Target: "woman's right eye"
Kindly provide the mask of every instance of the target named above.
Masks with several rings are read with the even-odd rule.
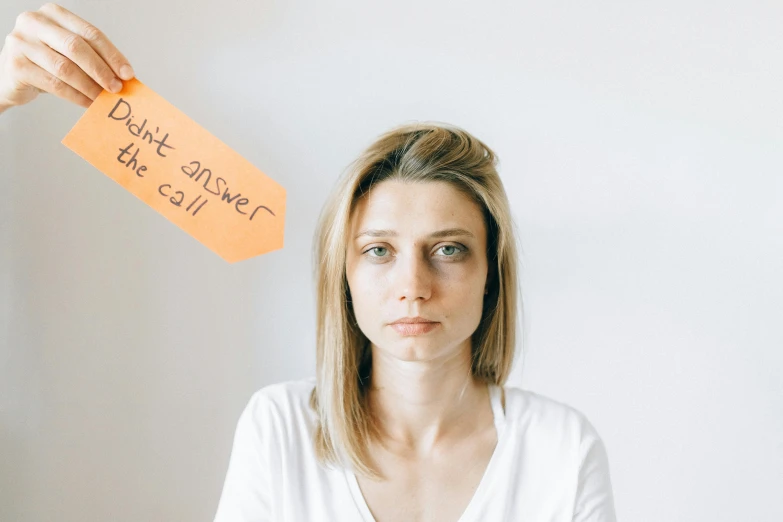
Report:
[[[388,250],[384,247],[374,247],[365,252],[365,253],[374,252],[379,255],[372,255],[368,257],[385,257],[381,254],[378,254],[377,250],[378,251],[384,251]]]

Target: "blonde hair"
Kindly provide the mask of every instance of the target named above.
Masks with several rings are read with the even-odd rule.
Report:
[[[382,135],[348,166],[322,210],[314,237],[314,281],[316,289],[317,329],[316,386],[310,397],[310,404],[319,415],[314,443],[317,459],[324,465],[349,463],[357,472],[376,478],[380,475],[372,465],[367,444],[378,433],[366,400],[372,360],[369,341],[359,328],[352,307],[345,269],[351,216],[357,200],[369,192],[373,185],[389,179],[417,182],[446,181],[470,197],[483,209],[487,233],[488,284],[481,321],[472,337],[472,375],[481,381],[503,386],[514,361],[517,326],[517,310],[522,311],[522,301],[518,285],[516,231],[505,191],[496,169],[498,161],[494,152],[477,138],[455,126],[441,123],[423,122],[399,126]]]

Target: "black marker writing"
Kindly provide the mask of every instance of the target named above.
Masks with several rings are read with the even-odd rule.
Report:
[[[180,208],[186,195],[181,191],[175,191],[175,194],[179,197],[171,196],[170,197],[170,193],[163,193],[163,187],[172,188],[171,184],[163,184],[159,186],[158,191],[160,194],[169,198],[170,203]],[[190,211],[190,208],[203,197],[199,195],[187,206],[186,211]],[[192,215],[195,216],[200,209],[209,201],[205,198],[203,202],[193,211]]]
[[[219,176],[215,178],[214,186],[215,190],[210,189],[209,184],[212,175],[212,171],[206,167],[202,169],[200,161],[193,161],[186,165],[181,167],[182,172],[193,180],[199,182],[204,175],[203,188],[208,192],[215,195],[221,196],[221,201],[226,201],[229,205],[233,203],[236,211],[241,214],[246,215],[248,213],[240,209],[240,207],[248,204],[250,199],[242,197],[240,192],[232,196],[226,180]],[[268,207],[263,205],[258,205],[251,214],[249,220],[252,220],[258,210],[263,209],[275,217],[275,213]],[[224,188],[219,187],[222,181]]]
[[[162,148],[174,149],[176,148],[166,143],[166,139],[170,136],[167,132],[162,139],[153,139],[160,131],[158,126],[154,134],[148,130],[144,131],[143,137],[141,134],[147,123],[147,119],[144,120],[141,126],[132,123],[133,118],[131,105],[121,97],[110,112],[108,118],[118,121],[122,121],[127,120],[125,124],[131,134],[138,137],[150,144],[157,143],[158,145],[156,151],[159,156],[164,157],[168,157],[162,152]]]
[[[126,162],[122,159],[125,155],[130,154],[129,150],[134,146],[133,142],[127,146],[123,149],[121,148],[119,149],[120,153],[117,157],[117,160],[121,163],[134,170],[139,177],[145,177],[140,173],[147,170],[147,167],[144,165],[140,165],[137,167],[138,161],[137,163],[136,156],[140,149],[136,148],[131,157]]]

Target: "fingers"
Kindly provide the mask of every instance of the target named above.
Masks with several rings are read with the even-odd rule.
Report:
[[[112,92],[118,92],[123,87],[120,81],[113,72],[88,43],[78,35],[50,22],[43,14],[36,12],[28,12],[20,16],[17,23],[21,28],[24,35],[33,34],[42,42],[69,61],[57,60],[57,71],[49,70],[62,80],[71,85],[75,86],[83,82],[81,75],[85,73],[91,77],[103,88]],[[38,64],[46,69],[46,65]],[[75,63],[76,67],[70,65]]]
[[[94,26],[66,9],[53,3],[47,3],[37,11],[24,12],[17,18],[14,30],[7,36],[5,44],[0,50],[0,101],[3,107],[25,104],[34,99],[39,92],[49,92],[87,108],[103,89],[117,93],[123,88],[121,79],[130,80],[135,75],[127,60],[103,33]]]
[[[15,43],[17,47],[28,60],[48,74],[35,73],[38,80],[45,79],[44,85],[58,86],[62,92],[70,92],[65,86],[69,86],[90,100],[94,100],[100,93],[102,88],[79,67],[66,57],[39,42],[29,42],[20,36]],[[53,79],[59,79],[63,85],[58,84]],[[33,86],[48,90],[39,85]]]
[[[90,106],[92,100],[64,81],[27,59],[20,61],[18,66],[25,79],[25,83],[43,92],[48,92],[68,101],[75,103],[85,108]]]
[[[135,74],[128,61],[124,56],[99,29],[63,7],[52,3],[47,3],[39,10],[62,27],[83,39],[111,69],[114,75],[125,80],[131,79]]]

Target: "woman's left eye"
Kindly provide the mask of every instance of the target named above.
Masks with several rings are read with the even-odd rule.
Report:
[[[453,257],[465,251],[461,247],[454,245],[446,245],[440,248],[440,250],[444,250],[445,257]]]

